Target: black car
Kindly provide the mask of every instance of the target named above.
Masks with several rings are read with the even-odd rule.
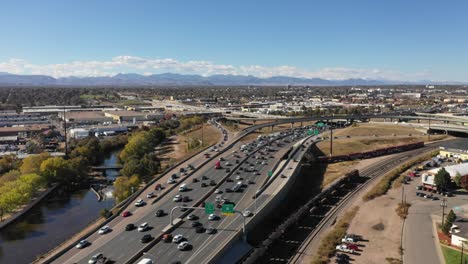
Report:
[[[192,181],[194,183],[198,182],[199,180],[197,178],[193,178]]]
[[[188,209],[184,207],[188,207],[187,206],[186,204],[182,204],[182,206],[185,208],[181,208],[180,211],[184,212],[188,210]]]
[[[234,181],[230,178],[228,178],[227,177],[226,182],[232,182]]]
[[[127,224],[125,228],[126,231],[130,231],[134,229],[135,229],[135,225],[131,223],[129,224]]]
[[[226,172],[228,173],[232,170],[230,168],[226,168],[225,171]]]
[[[192,221],[190,225],[192,226],[190,227],[197,227],[201,225],[202,224],[198,221]]]
[[[237,164],[239,164],[239,160],[236,159],[235,162]]]
[[[164,216],[164,211],[161,209],[160,209],[156,211],[155,215],[156,217],[160,217]]]
[[[205,183],[201,183],[201,187],[207,187],[207,184]]]
[[[205,232],[205,228],[202,227],[202,226],[198,226],[195,228],[195,232],[198,233],[204,233]]]
[[[154,238],[149,234],[145,234],[140,240],[140,242],[145,243],[151,242],[150,241]]]
[[[347,255],[343,253],[337,253],[336,256],[337,260],[338,259],[350,260],[350,257]]]
[[[232,189],[230,188],[225,188],[225,192],[227,193],[231,193],[232,191]]]
[[[213,180],[211,180],[209,184],[212,186],[215,186],[216,184],[217,183]]]
[[[202,176],[202,180],[208,180],[208,177],[204,176]]]

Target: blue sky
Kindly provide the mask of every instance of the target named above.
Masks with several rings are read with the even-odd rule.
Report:
[[[283,75],[335,79],[355,77],[412,80],[430,79],[435,80],[468,81],[468,1],[442,1],[438,0],[412,1],[393,0],[389,1],[363,0],[291,1],[259,0],[253,1],[131,0],[125,1],[111,0],[2,0],[0,4],[0,71],[19,73],[50,74],[57,77],[71,75],[110,75],[120,72],[136,72],[146,74],[164,72],[196,73],[205,75],[214,74],[251,74],[259,76]]]

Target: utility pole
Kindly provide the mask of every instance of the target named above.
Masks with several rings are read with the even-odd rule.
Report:
[[[332,157],[333,153],[333,118],[331,119],[330,130],[330,157]]]
[[[67,136],[67,132],[66,115],[66,110],[64,105],[63,114],[63,124],[64,128],[65,144],[65,158],[68,158],[68,147]]]
[[[202,122],[201,133],[201,146],[203,149],[204,141],[204,122]]]
[[[430,134],[431,126],[430,128],[431,124],[431,117],[429,114],[429,123],[428,127],[429,125],[428,132],[428,141],[430,141]]]
[[[442,198],[441,206],[442,208],[442,228],[444,225],[445,209],[446,206],[447,208],[447,203],[446,198]]]

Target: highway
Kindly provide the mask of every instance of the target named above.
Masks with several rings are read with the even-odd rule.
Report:
[[[150,190],[154,190],[155,182],[148,190],[142,194],[141,198],[149,203],[145,206],[137,208],[131,203],[126,210],[133,214],[129,217],[118,217],[108,224],[112,231],[104,235],[93,234],[87,238],[91,245],[83,249],[71,249],[52,263],[86,263],[91,257],[97,253],[103,253],[104,256],[118,263],[126,262],[127,259],[145,246],[139,240],[145,233],[149,233],[154,237],[160,235],[169,223],[168,216],[158,218],[153,214],[156,210],[161,209],[168,213],[176,204],[171,200],[175,195],[179,194],[178,188],[162,190],[168,194],[158,194],[158,201],[153,204],[145,196]],[[214,170],[214,161],[201,168],[192,175],[182,181],[188,184],[191,189],[183,194],[190,197],[190,201],[185,204],[192,205],[205,194],[210,191],[214,191],[214,186],[200,188],[202,175],[206,176],[210,179],[203,181],[208,183],[213,179],[217,183],[228,174],[223,170]],[[128,231],[124,231],[126,225],[131,223],[137,225],[147,221],[152,229],[146,232]],[[233,164],[244,157],[244,153],[238,158],[233,155],[239,155],[227,151],[219,156]],[[191,164],[197,167],[204,162],[203,155],[198,155],[188,161],[183,165]],[[161,179],[158,183],[165,182],[172,173],[178,173],[178,167]],[[260,171],[264,174],[267,174],[262,164],[254,164],[255,169]],[[192,178],[198,178],[200,182],[196,183],[192,183]],[[183,213],[179,211],[175,213],[176,218]],[[242,143],[237,143],[233,148],[239,148]],[[274,158],[279,158],[280,150]],[[268,161],[268,166],[273,166]],[[181,184],[180,180],[176,185]],[[289,149],[286,145],[284,149]],[[212,155],[217,154],[212,151]]]
[[[222,250],[225,244],[235,237],[242,230],[243,217],[238,214],[230,216],[222,216],[219,212],[215,213],[221,218],[216,221],[209,221],[204,211],[195,210],[193,213],[200,217],[198,220],[205,228],[210,227],[214,227],[218,231],[214,234],[209,234],[203,233],[197,234],[194,227],[191,227],[191,221],[187,220],[179,227],[171,233],[173,235],[182,234],[191,245],[191,249],[187,251],[178,251],[177,244],[160,242],[148,252],[148,256],[155,256],[158,263],[170,263],[174,262],[189,263],[207,263],[211,261],[215,254]],[[295,138],[289,136],[285,138],[286,142],[283,139],[281,147],[277,147],[270,152],[273,158],[267,158],[267,164],[263,165],[254,163],[262,159],[255,159],[255,155],[247,161],[254,164],[255,170],[261,174],[256,176],[251,172],[245,172],[246,166],[243,166],[244,170],[235,170],[234,175],[239,175],[243,181],[248,180],[254,181],[256,184],[247,184],[245,190],[239,193],[224,193],[220,195],[236,204],[235,209],[242,212],[248,210],[254,213],[255,209],[254,196],[260,184],[266,180],[268,171],[273,170],[275,163],[280,163],[282,158],[294,143],[294,142],[304,137],[306,133],[301,133],[301,135]],[[274,193],[269,192],[258,196],[257,204],[258,210],[262,209],[263,205],[268,202]],[[221,185],[221,190],[232,187],[236,183],[226,182]],[[215,198],[220,194],[211,194],[207,201],[210,202],[215,202]],[[299,158],[304,153],[299,151],[292,158]],[[274,182],[285,181],[285,179],[278,177]],[[274,185],[270,187],[277,189],[279,185]],[[246,221],[252,219],[247,216]],[[287,164],[287,168],[293,165]],[[296,161],[294,165],[299,164]]]

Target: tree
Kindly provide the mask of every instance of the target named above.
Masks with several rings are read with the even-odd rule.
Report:
[[[443,168],[441,168],[437,173],[435,176],[434,181],[435,184],[438,190],[447,190],[450,185],[451,182],[451,178],[449,173]]]
[[[39,173],[40,171],[40,167],[43,161],[44,161],[50,157],[49,153],[44,152],[38,155],[33,155],[28,157],[24,159],[20,168],[20,170],[22,174],[35,173]]]
[[[44,178],[48,184],[56,182],[61,184],[68,185],[76,181],[75,177],[77,172],[70,166],[70,162],[60,157],[54,157],[46,160],[41,164],[40,170],[41,174]]]
[[[114,183],[114,195],[119,203],[128,197],[135,191],[137,190],[141,181],[138,175],[132,175],[130,178],[125,176],[123,176],[117,177]]]
[[[456,218],[456,216],[453,211],[454,210],[450,210],[450,211],[447,215],[443,226],[441,227],[443,232],[448,235],[451,228]]]
[[[461,179],[462,177],[460,173],[458,172],[457,171],[455,178],[454,176],[454,181],[457,186],[460,187],[461,187]]]

